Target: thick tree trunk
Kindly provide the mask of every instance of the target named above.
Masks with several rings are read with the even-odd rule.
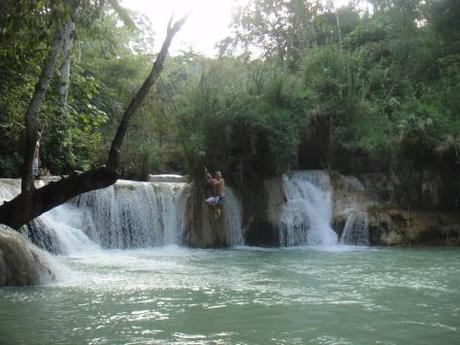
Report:
[[[43,187],[35,190],[29,193],[22,193],[10,202],[5,202],[0,208],[0,222],[9,226],[14,229],[18,229],[23,225],[47,211],[61,204],[66,202],[76,196],[89,191],[107,187],[115,183],[119,176],[112,170],[106,167],[101,167],[86,172],[79,175],[75,175],[64,178],[56,182],[51,182]]]
[[[18,229],[43,213],[83,193],[107,187],[115,183],[119,177],[117,171],[119,167],[120,155],[121,146],[129,124],[130,119],[144,99],[148,92],[159,76],[163,68],[163,64],[166,57],[171,42],[173,38],[185,22],[188,16],[185,16],[173,25],[171,25],[171,19],[168,25],[167,35],[160,52],[155,61],[151,72],[140,89],[136,94],[126,110],[123,116],[116,135],[113,140],[110,153],[107,167],[100,167],[86,172],[79,175],[73,175],[57,182],[53,182],[39,189],[33,188],[32,164],[30,164],[31,180],[32,187],[9,202],[5,202],[0,208],[0,222],[13,228]],[[37,113],[35,110],[35,118],[31,118],[31,123],[36,125],[37,119]]]
[[[63,34],[63,28],[59,28],[56,32],[53,44],[50,51],[48,58],[37,83],[33,97],[24,116],[25,130],[25,141],[24,162],[21,189],[22,193],[29,193],[35,189],[34,185],[33,166],[34,153],[38,136],[38,113],[40,108],[43,103],[56,62],[59,51],[62,44]]]

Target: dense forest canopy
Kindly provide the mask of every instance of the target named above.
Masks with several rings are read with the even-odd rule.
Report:
[[[457,0],[394,0],[350,1],[348,6],[336,8],[331,1],[309,0],[254,0],[235,11],[232,26],[233,34],[218,43],[219,58],[211,58],[190,50],[169,58],[162,75],[133,118],[122,154],[122,175],[140,180],[150,173],[178,172],[200,177],[203,161],[212,169],[220,168],[231,183],[241,186],[251,180],[269,177],[295,169],[333,169],[343,173],[380,172],[397,175],[408,183],[403,195],[417,189],[421,173],[428,168],[445,177],[447,194],[458,195],[460,187],[451,177],[460,172],[460,6]],[[88,169],[103,164],[124,109],[147,75],[154,57],[152,48],[155,37],[146,18],[124,9],[115,1],[86,1],[77,20],[70,57],[71,64],[68,97],[63,110],[60,100],[61,77],[66,58],[61,54],[43,105],[40,110],[40,126],[43,130],[41,150],[41,167],[57,175]],[[49,1],[4,1],[0,3],[0,174],[5,177],[19,177],[23,161],[23,117],[53,41],[53,22],[69,15],[64,8]]]

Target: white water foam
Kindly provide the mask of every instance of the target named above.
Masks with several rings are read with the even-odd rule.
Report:
[[[239,246],[244,244],[244,240],[242,230],[242,209],[241,204],[238,199],[236,195],[230,187],[226,187],[226,192],[224,204],[225,218],[227,225],[228,236],[227,240],[227,244],[231,247]]]
[[[186,225],[186,208],[190,193],[190,184],[186,182],[179,182],[177,175],[172,182],[170,176],[160,176],[159,182],[140,182],[120,180],[114,185],[107,188],[86,193],[45,213],[29,224],[28,236],[39,246],[57,254],[75,255],[84,252],[98,251],[102,248],[112,249],[141,248],[174,245],[182,245]],[[225,220],[227,231],[227,245],[235,246],[244,244],[242,232],[242,211],[240,202],[231,188],[227,188],[225,212]],[[0,179],[0,200],[10,200],[20,192],[20,179]]]
[[[281,246],[298,246],[311,245],[332,246],[337,244],[337,235],[331,227],[330,223],[332,212],[332,205],[331,198],[332,190],[329,177],[324,171],[299,171],[282,176],[283,189],[287,202],[283,205],[279,223],[279,237]]]
[[[365,246],[369,245],[368,214],[366,211],[359,211],[355,212],[352,212],[347,218],[341,237],[340,242],[341,244]]]
[[[159,183],[126,181],[120,180],[114,185],[104,189],[86,193],[78,197],[75,202],[79,208],[87,212],[89,221],[86,231],[91,238],[105,248],[137,248],[159,246],[175,244],[181,244],[185,225],[185,209],[188,196],[188,184],[184,183],[163,182]]]
[[[87,236],[82,230],[84,227],[85,217],[84,212],[69,204],[63,204],[41,215],[42,225],[54,233],[58,240],[60,245],[61,253],[68,255],[75,255],[81,253],[85,253],[99,251],[100,247]]]
[[[369,245],[369,219],[367,209],[369,202],[366,196],[366,190],[363,184],[356,177],[348,176],[341,176],[341,185],[343,189],[339,194],[340,196],[336,201],[336,212],[347,217],[340,239],[340,244],[351,245],[365,246]]]
[[[71,205],[67,204],[63,204],[43,214],[32,222],[31,226],[32,230],[28,231],[24,230],[26,235],[42,248],[50,250],[57,253],[69,255],[79,252],[96,251],[99,247],[87,237],[83,231],[84,218],[82,212]],[[14,179],[0,179],[0,203],[12,199],[20,193],[20,180]],[[34,231],[33,235],[29,231]],[[38,232],[36,228],[40,228]]]

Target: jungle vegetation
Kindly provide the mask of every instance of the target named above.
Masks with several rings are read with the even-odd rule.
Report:
[[[220,169],[232,184],[242,187],[254,180],[271,177],[295,169],[330,169],[346,174],[377,172],[396,175],[406,182],[408,193],[420,183],[420,174],[427,169],[444,176],[446,192],[452,196],[459,194],[460,146],[460,6],[457,0],[353,0],[346,7],[336,8],[329,1],[311,0],[253,0],[233,13],[232,34],[218,44],[218,57],[209,57],[190,50],[167,58],[163,72],[133,116],[121,153],[120,174],[126,178],[143,179],[147,174],[176,172],[201,177],[204,162],[210,169]],[[156,38],[146,17],[122,8],[117,1],[85,0],[76,22],[71,51],[68,95],[63,103],[61,87],[66,57],[64,53],[59,54],[39,116],[39,125],[43,130],[40,165],[56,175],[88,170],[105,164],[112,140],[125,109],[149,72],[154,58],[153,43]],[[54,22],[68,18],[64,2],[3,0],[0,4],[0,175],[4,177],[20,177],[24,163],[24,117],[53,43]]]

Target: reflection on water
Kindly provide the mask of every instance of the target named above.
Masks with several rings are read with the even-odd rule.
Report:
[[[100,251],[90,255],[57,258],[69,269],[66,279],[48,287],[0,289],[0,344],[275,344],[455,344],[459,338],[460,322],[460,251],[451,249],[374,249],[350,247],[279,249],[266,249],[242,247],[232,250],[194,250],[175,247],[157,249],[124,251],[120,250]]]

